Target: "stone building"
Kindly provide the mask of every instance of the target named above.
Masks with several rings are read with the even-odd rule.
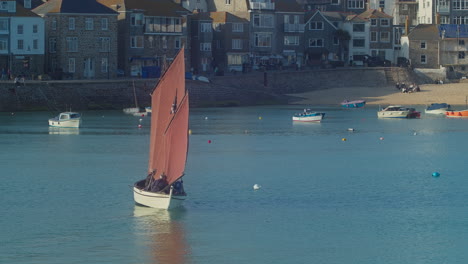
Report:
[[[54,78],[79,79],[92,79],[115,78],[117,70],[117,13],[111,9],[93,0],[82,0],[78,1],[70,0],[50,0],[32,10],[34,12],[44,18],[46,27],[46,44],[47,54],[45,63],[47,72]]]

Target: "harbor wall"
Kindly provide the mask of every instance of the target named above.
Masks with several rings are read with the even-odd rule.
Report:
[[[397,80],[409,78],[407,70],[403,68],[355,68],[319,70],[281,71],[257,72],[224,76],[210,76],[210,83],[188,80],[186,83],[190,93],[190,102],[192,107],[229,106],[266,104],[287,103],[293,98],[287,95],[314,90],[341,87],[354,87],[358,86],[375,87],[386,85],[393,85]],[[0,111],[36,111],[45,110],[62,111],[71,109],[78,110],[119,109],[135,106],[134,91],[135,86],[137,101],[141,107],[150,106],[150,93],[158,80],[152,79],[115,79],[113,80],[75,80],[33,81],[27,80],[24,84],[16,85],[11,81],[0,81]]]

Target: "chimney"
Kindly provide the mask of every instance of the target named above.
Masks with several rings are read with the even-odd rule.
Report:
[[[408,35],[409,33],[409,25],[410,27],[409,22],[409,16],[406,16],[405,23],[405,35]]]
[[[435,24],[438,25],[440,24],[440,13],[437,12],[436,15],[435,20]]]
[[[384,12],[384,11],[382,7],[379,7],[378,11],[382,12],[383,14]]]
[[[370,8],[370,3],[368,1],[364,4],[366,5],[366,10],[369,10]]]

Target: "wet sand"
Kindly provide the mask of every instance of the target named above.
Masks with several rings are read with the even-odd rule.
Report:
[[[366,100],[366,104],[375,105],[403,105],[407,106],[412,105],[428,105],[432,103],[447,103],[453,105],[466,105],[468,96],[468,83],[455,83],[451,84],[440,84],[442,85],[432,84],[420,85],[421,92],[407,93],[401,93],[395,86],[369,87],[344,87],[313,91],[299,94],[291,94],[291,96],[302,98],[292,104],[326,105],[339,105],[342,101],[346,99],[350,101],[361,99]]]

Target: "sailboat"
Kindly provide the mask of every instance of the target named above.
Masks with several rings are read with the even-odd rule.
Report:
[[[128,108],[124,108],[123,111],[124,113],[128,114],[139,115],[137,114],[141,112],[140,106],[139,108],[138,103],[136,92],[135,83],[133,79],[133,93],[134,95],[135,107]]]
[[[135,183],[133,189],[134,199],[137,204],[149,207],[164,209],[171,209],[180,206],[186,198],[186,194],[184,190],[182,178],[184,173],[188,150],[189,95],[185,87],[185,75],[184,48],[181,48],[176,57],[162,76],[151,94],[152,113],[151,118],[150,141],[148,174],[146,178]]]

